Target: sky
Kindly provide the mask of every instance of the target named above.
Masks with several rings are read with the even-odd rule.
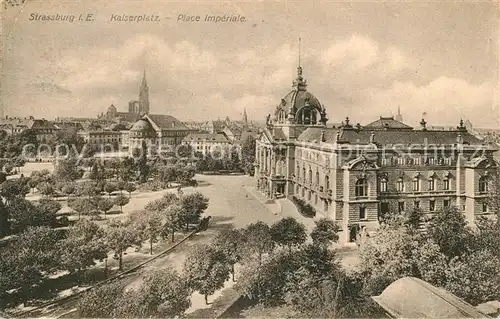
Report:
[[[137,99],[144,69],[150,90],[150,113],[170,114],[183,121],[223,118],[240,119],[245,108],[250,120],[263,120],[292,88],[299,59],[298,38],[301,38],[300,62],[310,91],[325,105],[330,122],[340,122],[347,116],[355,123],[366,124],[383,116],[395,115],[399,106],[406,123],[416,126],[424,114],[429,125],[457,125],[461,118],[468,119],[477,127],[500,128],[499,44],[498,7],[495,2],[449,1],[364,2],[264,1],[230,2],[226,1],[184,2],[156,1],[27,1],[25,5],[4,9],[2,98],[4,115],[52,118],[59,116],[94,117],[113,104],[121,111],[126,111],[129,100]],[[206,15],[244,15],[245,23],[178,22],[179,15],[199,16],[202,21]],[[160,22],[126,22],[110,21],[112,15],[158,15]],[[33,14],[46,15],[75,15],[75,21],[29,21]],[[80,15],[93,14],[93,21],[77,21]]]

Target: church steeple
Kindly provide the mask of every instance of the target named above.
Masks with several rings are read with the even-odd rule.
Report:
[[[400,111],[400,107],[398,104],[398,112],[396,116],[395,115],[395,120],[401,122],[403,122],[403,117]]]
[[[248,128],[248,121],[247,117],[246,108],[244,108],[243,118],[243,122],[244,128]]]
[[[146,76],[146,72],[144,69],[143,74],[143,76],[139,94],[139,112],[141,115],[150,113],[149,112],[149,89],[147,83]]]

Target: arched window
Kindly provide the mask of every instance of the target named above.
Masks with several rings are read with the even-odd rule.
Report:
[[[325,177],[325,191],[326,191],[330,188],[329,181],[329,177],[327,174]]]
[[[412,182],[413,187],[413,191],[417,191],[416,192],[420,191],[420,179],[419,177],[415,177],[414,179],[413,177],[413,184]]]
[[[297,165],[296,170],[296,175],[298,179],[300,176],[300,168],[298,164]]]
[[[315,184],[318,185],[319,185],[319,172],[316,172],[316,177]]]
[[[302,177],[304,182],[306,182],[306,171],[305,167],[303,167],[302,172],[303,172]]]
[[[363,197],[368,195],[368,186],[367,181],[365,178],[361,178],[356,181],[355,188],[355,196],[358,197]]]
[[[450,181],[449,177],[445,177],[443,180],[443,189],[446,190],[450,190]]]
[[[479,180],[479,192],[487,192],[488,190],[488,181],[486,176],[481,176]]]
[[[435,180],[434,176],[431,176],[428,180],[428,190],[433,191],[435,190]]]
[[[298,125],[299,124],[309,125],[313,125],[317,124],[317,119],[318,117],[317,110],[313,108],[304,107],[297,112],[297,116],[296,116]]]
[[[382,192],[386,192],[387,190],[387,185],[388,187],[387,180],[388,179],[384,178],[382,180],[381,178],[380,185],[380,191]]]
[[[398,178],[396,184],[396,190],[399,192],[403,192],[404,190],[404,183],[403,178]]]
[[[308,180],[309,183],[312,183],[312,171],[313,170],[309,169]]]

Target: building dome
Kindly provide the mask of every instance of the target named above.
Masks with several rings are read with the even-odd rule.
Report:
[[[277,123],[290,123],[308,125],[313,125],[320,124],[325,125],[327,120],[326,115],[326,111],[318,99],[306,89],[307,85],[306,81],[302,75],[302,69],[299,65],[297,73],[297,77],[293,82],[293,89],[281,99],[280,103],[276,108],[274,120]]]
[[[155,131],[154,130],[151,124],[145,119],[141,119],[135,123],[131,128],[130,130],[131,132],[144,133],[149,133],[153,131]]]

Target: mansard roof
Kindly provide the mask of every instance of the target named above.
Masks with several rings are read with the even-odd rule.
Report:
[[[169,115],[155,114],[148,114],[144,116],[147,117],[152,123],[156,130],[188,130],[189,128],[184,124],[174,117]]]
[[[370,144],[371,135],[374,134],[374,142],[380,145],[409,144],[456,144],[459,135],[464,144],[475,145],[483,145],[482,141],[466,131],[441,131],[419,130],[372,130],[365,127],[360,129],[352,128],[327,128],[309,127],[298,137],[298,141],[305,142],[319,142],[323,133],[323,141],[327,143],[335,143],[337,134],[339,134],[338,143],[361,144]]]
[[[412,127],[394,119],[394,117],[382,117],[381,115],[380,119],[366,125],[365,128],[374,129],[372,130],[379,129],[405,129],[409,130],[413,129]]]

